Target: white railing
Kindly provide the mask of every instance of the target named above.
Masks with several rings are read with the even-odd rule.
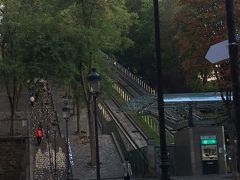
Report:
[[[111,119],[106,109],[103,107],[101,103],[98,103],[98,107],[106,121],[111,121]]]
[[[115,61],[114,63],[113,61],[113,65],[123,73],[129,77],[135,82],[149,93],[153,95],[156,95],[156,90],[152,88],[146,83],[134,74],[132,73],[121,65]]]
[[[120,87],[116,84],[113,84],[113,89],[115,89],[119,95],[123,98],[123,100],[127,102],[131,100],[131,97]]]
[[[157,120],[153,117],[148,115],[141,115],[141,117],[144,121],[151,129],[157,133],[159,132],[159,127],[158,129],[159,124]]]

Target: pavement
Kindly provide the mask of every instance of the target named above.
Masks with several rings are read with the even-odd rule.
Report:
[[[55,168],[55,160],[56,162],[57,169],[56,173],[58,177],[58,180],[65,180],[66,161],[65,140],[58,135],[57,130],[55,135],[54,131],[55,127],[53,127],[53,124],[55,117],[54,109],[52,105],[51,100],[50,94],[42,91],[40,94],[42,98],[39,97],[37,101],[34,103],[34,107],[29,107],[30,131],[30,148],[31,160],[30,160],[32,175],[33,180],[50,180],[54,176]],[[43,129],[44,136],[40,145],[37,145],[36,138],[34,137],[34,133],[40,122],[41,122]],[[55,146],[55,137],[56,139],[56,149]],[[55,156],[55,149],[56,151],[56,159]]]
[[[232,179],[232,176],[227,174],[225,175],[210,175],[196,176],[192,176],[176,177],[172,177],[172,179],[177,180],[225,180],[223,179],[227,180],[230,179],[228,180]]]
[[[90,150],[89,131],[88,122],[87,111],[86,107],[82,107],[80,111],[80,134],[76,135],[76,127],[77,119],[75,114],[70,118],[68,126],[69,131],[69,135],[70,147],[73,161],[72,170],[74,179],[85,180],[95,179],[96,175],[96,167],[89,167],[88,164],[91,159]],[[123,170],[121,161],[117,151],[110,135],[103,135],[99,134],[99,149],[100,153],[101,173],[101,179],[122,179],[123,174]],[[53,98],[58,114],[60,126],[63,136],[65,136],[65,130],[66,124],[62,117],[63,97],[63,92],[55,89],[52,94],[53,94]]]
[[[171,178],[170,176],[171,180],[228,180],[232,179],[232,175],[230,174],[223,174],[221,175],[209,175],[193,176],[173,176]],[[135,180],[158,180],[161,178],[135,178],[137,179],[132,179]]]

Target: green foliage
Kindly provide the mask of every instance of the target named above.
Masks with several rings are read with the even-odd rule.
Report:
[[[155,45],[155,40],[153,4],[153,0],[128,0],[127,3],[129,11],[136,13],[137,21],[135,21],[135,25],[130,30],[128,35],[134,42],[134,46],[129,48],[122,52],[118,54],[121,62],[124,66],[129,67],[131,71],[142,77],[148,83],[153,87],[156,87],[157,76],[156,73]],[[163,74],[163,78],[164,90],[167,92],[178,92],[184,90],[184,76],[180,67],[180,64],[178,60],[178,50],[176,46],[176,40],[173,38],[177,30],[173,24],[171,23],[175,13],[178,11],[178,8],[175,0],[170,2],[166,0],[162,0],[164,1],[160,1],[160,19],[161,43]],[[174,81],[177,81],[183,85],[179,87],[174,86]]]
[[[111,85],[110,81],[107,75],[108,71],[107,67],[100,52],[102,50],[109,51],[116,51],[120,49],[125,48],[131,45],[131,40],[125,37],[125,33],[128,31],[128,27],[132,24],[131,21],[131,17],[132,15],[128,13],[125,7],[123,0],[118,1],[81,1],[83,2],[69,4],[68,8],[62,11],[61,15],[66,18],[65,24],[73,29],[73,31],[77,32],[75,35],[70,32],[67,34],[71,34],[74,39],[75,43],[70,44],[76,44],[76,50],[77,58],[72,57],[67,55],[69,61],[76,66],[78,71],[86,70],[87,73],[90,67],[96,67],[98,72],[102,75],[102,85],[104,89],[104,98],[107,95]],[[76,79],[79,79],[80,74],[76,71],[72,77],[76,78],[71,80],[71,84],[80,82]],[[75,39],[79,36],[79,40]],[[75,85],[71,86],[74,87]]]
[[[43,76],[50,72],[50,71],[55,66],[54,62],[58,61],[59,53],[55,53],[57,50],[57,44],[60,44],[60,41],[58,41],[57,36],[52,36],[55,32],[57,35],[57,21],[53,14],[53,8],[55,5],[53,2],[47,5],[47,3],[43,1],[40,2],[36,1],[30,4],[24,1],[20,1],[17,3],[10,0],[3,1],[4,7],[3,12],[4,10],[3,18],[1,26],[1,33],[2,35],[1,44],[5,44],[5,46],[2,45],[2,61],[6,64],[19,64],[19,67],[22,67],[20,74],[13,73],[14,76],[19,76],[26,80],[26,79],[31,78],[38,76]]]
[[[142,129],[147,135],[150,138],[154,140],[156,144],[160,144],[160,140],[159,133],[158,133],[151,128],[144,120],[142,117],[133,112],[132,111],[131,115],[134,119],[135,121]],[[170,133],[167,129],[166,131],[166,138],[167,144],[174,144],[174,136],[170,134]]]
[[[125,0],[97,1],[93,0],[85,1],[71,1],[65,2],[58,0],[51,0],[33,1],[29,2],[22,0],[17,2],[13,0],[3,0],[4,8],[3,20],[0,25],[1,41],[2,46],[6,45],[2,51],[1,69],[1,73],[5,73],[11,74],[17,77],[21,77],[21,83],[25,83],[27,79],[37,77],[54,78],[57,83],[69,88],[71,92],[77,96],[79,89],[81,71],[89,68],[94,65],[100,68],[102,63],[99,51],[104,50],[109,52],[121,50],[132,45],[132,41],[126,37],[129,28],[133,23],[133,14],[129,13],[125,6]]]
[[[111,71],[111,62],[108,61],[103,53],[99,52],[98,59],[99,60],[92,65],[97,68],[99,73],[101,77],[101,98],[106,99],[110,98],[112,94],[113,90],[114,91],[113,87],[114,81],[113,79],[116,79],[114,72]]]
[[[212,81],[205,84],[203,84],[203,82],[199,79],[194,80],[191,84],[191,87],[190,87],[192,90],[192,92],[197,92],[195,93],[202,92],[214,92],[218,91],[218,85],[216,81]]]

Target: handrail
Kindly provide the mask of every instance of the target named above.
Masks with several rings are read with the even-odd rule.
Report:
[[[113,119],[115,123],[124,135],[134,149],[138,149],[138,146],[137,145],[132,138],[124,128],[121,124],[122,123],[119,123],[117,119],[108,106],[104,103],[104,105],[102,106],[106,107],[106,109],[111,118]]]
[[[124,112],[124,115],[130,120],[132,125],[137,129],[146,141],[148,140],[148,137],[142,129],[142,128],[138,126],[136,122],[133,120],[131,119],[133,119],[132,116]],[[120,107],[119,103],[117,102],[116,97],[115,99],[112,95],[112,99],[114,102],[116,104]]]
[[[125,160],[123,153],[117,141],[115,134],[112,132],[111,131],[111,135],[114,143],[116,147],[118,152],[121,159],[122,164]]]
[[[58,115],[56,109],[54,102],[54,100],[51,92],[49,92],[51,106],[52,106],[54,113],[54,118],[56,119],[57,123],[57,125],[59,137],[62,137],[61,133],[61,129],[60,128]]]
[[[148,93],[156,95],[156,90],[152,88],[146,83],[138,77],[132,73],[127,69],[115,61],[112,61],[113,66],[114,66],[129,77],[135,82],[148,92]]]

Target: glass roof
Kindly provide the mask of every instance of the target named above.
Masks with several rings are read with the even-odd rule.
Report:
[[[164,102],[168,103],[169,102],[205,102],[218,101],[222,101],[221,97],[219,92],[211,92],[207,93],[193,93],[175,94],[164,94]]]
[[[165,107],[176,105],[192,103],[193,104],[199,104],[204,103],[209,104],[214,103],[212,104],[220,103],[221,105],[222,100],[219,92],[210,92],[206,93],[192,93],[172,94],[164,94],[164,99]],[[124,108],[128,110],[137,111],[145,110],[152,111],[156,111],[157,105],[157,96],[153,95],[148,95],[144,96],[140,96],[129,101]]]

